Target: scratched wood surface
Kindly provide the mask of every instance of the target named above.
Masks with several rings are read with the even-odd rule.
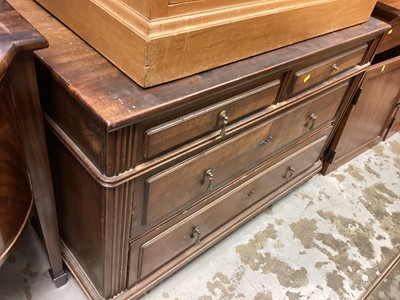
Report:
[[[289,70],[294,59],[301,57],[312,57],[323,50],[335,51],[346,46],[345,40],[350,41],[368,35],[374,34],[382,29],[382,23],[375,19],[371,19],[367,22],[344,31],[339,31],[313,39],[313,43],[300,43],[218,68],[169,83],[150,88],[144,89],[131,80],[108,61],[79,38],[54,18],[50,18],[48,13],[32,1],[26,0],[10,0],[13,6],[39,30],[49,41],[51,47],[36,52],[41,63],[49,66],[53,77],[65,87],[67,92],[75,98],[82,107],[93,113],[104,126],[110,130],[129,124],[134,123],[180,105],[188,104],[192,101],[226,88],[237,86],[245,80],[256,76],[260,76],[278,68]]]
[[[22,18],[18,14],[6,1],[0,0],[0,79],[4,73],[17,53],[21,51],[26,51],[38,49],[47,46],[47,41]]]

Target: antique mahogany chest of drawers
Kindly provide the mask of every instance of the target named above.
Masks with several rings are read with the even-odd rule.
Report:
[[[321,170],[321,159],[334,131],[377,47],[383,34],[390,26],[372,17],[365,23],[176,81],[148,89],[141,88],[32,1],[26,0],[12,0],[13,5],[48,38],[51,47],[37,53],[37,68],[41,99],[48,130],[48,143],[56,194],[65,261],[90,297],[94,299],[126,299],[138,296],[202,252],[289,191]]]
[[[148,0],[144,1],[124,0],[36,0],[128,75],[144,88],[180,78],[284,46],[366,21],[373,10],[376,0],[239,0]]]

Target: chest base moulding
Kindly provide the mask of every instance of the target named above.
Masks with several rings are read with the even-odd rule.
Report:
[[[241,0],[209,0],[197,1],[165,0],[137,1],[127,0],[36,0],[43,6],[73,30],[126,74],[144,88],[187,76],[317,36],[366,21],[374,8],[377,0],[265,0],[261,1]]]

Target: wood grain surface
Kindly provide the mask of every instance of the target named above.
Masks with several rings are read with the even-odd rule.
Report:
[[[11,87],[10,78],[7,73],[8,69],[19,52],[28,51],[41,48],[47,46],[47,41],[24,20],[19,15],[6,1],[0,0],[0,249],[0,264],[6,256],[6,255],[21,233],[28,219],[32,207],[33,199],[31,191],[31,185],[26,166],[23,146],[21,140],[17,116],[14,109],[13,94]]]
[[[66,275],[62,264],[53,189],[44,134],[42,115],[39,98],[33,59],[33,50],[40,49],[48,46],[47,40],[24,19],[5,0],[0,0],[0,54],[1,104],[0,128],[2,132],[0,144],[0,184],[1,188],[0,201],[0,213],[1,227],[8,228],[13,225],[15,233],[12,242],[16,240],[28,218],[33,199],[51,267],[50,273],[56,286],[62,286],[66,281]],[[14,216],[14,220],[7,218]]]
[[[6,101],[12,98],[8,83],[8,78],[4,78],[0,83],[0,181],[0,265],[15,242],[20,235],[29,217],[33,201],[30,182],[26,167],[24,154],[19,134],[17,121],[12,101]]]
[[[165,111],[179,105],[189,104],[195,98],[199,98],[216,90],[239,85],[246,78],[263,75],[278,67],[289,69],[294,57],[312,57],[323,50],[336,51],[348,47],[352,40],[366,38],[382,31],[383,22],[372,18],[367,22],[349,29],[344,32],[340,31],[324,36],[313,39],[314,43],[301,43],[254,57],[245,61],[241,61],[219,68],[155,87],[146,89],[141,88],[74,34],[40,7],[32,1],[24,0],[10,0],[11,4],[48,39],[51,47],[36,52],[39,60],[45,65],[51,66],[52,77],[61,84],[68,83],[64,88],[66,92],[76,98],[80,106],[91,113],[105,128],[112,130],[131,123],[135,123],[145,118]],[[343,42],[344,36],[348,39],[348,44]]]
[[[149,87],[181,78],[278,48],[361,23],[368,19],[377,0],[316,0],[238,1],[234,0],[189,2],[170,5],[164,0],[151,1],[147,6],[148,12],[134,11],[145,7],[128,2],[133,8],[119,1],[105,0],[36,0],[57,17],[141,86]],[[324,21],[319,21],[322,16]]]

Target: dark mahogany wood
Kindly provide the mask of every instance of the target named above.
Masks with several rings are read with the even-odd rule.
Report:
[[[385,135],[384,140],[385,140],[400,131],[400,95],[397,103],[396,104],[392,114],[389,120],[387,133]]]
[[[141,224],[151,224],[163,218],[171,212],[205,196],[209,193],[208,186],[209,182],[205,176],[205,171],[210,170],[213,175],[212,188],[216,189],[245,171],[250,169],[285,147],[291,142],[303,137],[313,130],[331,123],[345,94],[349,83],[345,82],[328,91],[311,98],[307,102],[295,107],[291,111],[260,124],[250,130],[193,157],[179,165],[168,169],[159,171],[151,176],[144,176],[145,195],[144,199],[146,210]],[[142,178],[137,181],[136,187],[140,185]],[[176,189],[181,191],[176,198]],[[316,117],[315,121],[311,118],[312,114]],[[185,181],[180,180],[185,177]],[[173,185],[175,189],[170,189]]]
[[[377,51],[379,53],[386,51],[400,45],[400,1],[396,0],[379,0],[373,12],[374,16],[388,23],[393,27],[387,31],[382,42]]]
[[[187,112],[193,112],[194,106],[203,107],[207,103],[214,103],[217,99],[230,94],[237,95],[241,90],[247,91],[252,84],[257,86],[270,80],[265,79],[276,73],[283,73],[292,70],[294,61],[303,58],[298,70],[354,48],[354,44],[361,44],[371,42],[371,38],[382,31],[382,23],[374,19],[355,27],[313,39],[313,43],[301,43],[274,51],[246,60],[152,88],[142,89],[65,27],[38,7],[28,1],[12,0],[13,5],[37,28],[44,34],[50,43],[50,47],[37,52],[41,66],[51,66],[51,68],[38,68],[42,78],[54,78],[55,84],[42,91],[44,109],[50,116],[74,142],[104,175],[113,176],[128,170],[132,167],[115,161],[115,139],[124,137],[130,133],[124,133],[117,137],[118,129],[147,120],[157,120],[156,124],[148,125],[147,129],[161,124],[162,120],[174,119]],[[103,148],[107,148],[110,154],[100,159]],[[369,61],[372,52],[364,57],[361,65]],[[73,115],[65,114],[66,106],[74,111]],[[78,100],[74,102],[68,101],[71,96]],[[75,128],[80,126],[79,135]],[[70,46],[64,47],[66,40]],[[125,137],[133,140],[135,136]],[[57,97],[57,102],[50,100]],[[318,89],[325,87],[319,84]],[[80,122],[84,118],[86,122]],[[132,160],[136,155],[132,154]],[[104,134],[110,132],[109,136]],[[353,67],[352,72],[356,71]]]
[[[384,34],[378,49],[372,65],[366,72],[358,92],[354,93],[353,100],[356,104],[349,107],[343,120],[331,144],[330,149],[329,157],[324,165],[322,173],[327,174],[400,130],[398,113],[399,109],[400,93],[400,45],[400,10],[400,1],[396,0],[379,0],[373,13],[376,17],[387,22],[393,26]]]
[[[280,162],[265,170],[259,174],[252,180],[237,188],[232,192],[226,194],[210,204],[179,223],[151,239],[146,235],[143,240],[138,239],[132,247],[135,252],[136,250],[135,246],[139,246],[140,256],[131,255],[132,258],[139,257],[138,269],[132,268],[129,273],[129,285],[134,285],[138,278],[144,278],[170,261],[185,250],[198,244],[205,239],[217,229],[221,227],[238,214],[264,198],[275,190],[283,186],[300,174],[312,167],[318,160],[322,149],[326,141],[326,135],[315,141],[309,140],[307,145],[303,144],[303,148],[297,152],[289,156],[281,156]],[[132,267],[137,263],[131,262]],[[293,173],[289,170],[295,170]]]
[[[33,202],[30,185],[25,163],[23,150],[19,136],[15,113],[12,105],[12,101],[7,101],[12,98],[8,78],[6,77],[0,81],[0,163],[0,266],[7,256],[8,252],[14,244],[22,231],[29,217]]]
[[[90,297],[96,299],[131,299],[137,297],[212,245],[293,188],[321,170],[320,159],[333,130],[348,104],[350,95],[367,67],[382,35],[390,26],[373,18],[366,23],[179,80],[147,89],[142,89],[35,3],[28,0],[10,0],[17,9],[49,39],[50,47],[36,52],[36,67],[40,92],[47,128],[47,139],[55,189],[63,252],[66,263]],[[183,248],[166,249],[166,261],[157,256],[158,242],[146,248],[146,243],[186,220],[199,220],[204,223],[212,216],[214,221],[203,231],[206,236],[197,247],[189,243]],[[323,66],[315,82],[301,90],[301,81],[297,84],[300,88],[293,94],[295,74],[312,66]],[[228,202],[252,196],[252,185],[260,192],[246,204],[225,208]],[[332,58],[337,62],[345,62],[344,69],[325,72]],[[188,224],[167,237],[178,243]],[[212,169],[213,176],[204,177],[208,168]],[[208,190],[209,178],[213,178],[213,188]],[[272,176],[269,187],[265,181],[266,176]],[[215,214],[206,207],[219,207]],[[220,118],[220,113],[225,110],[226,118]],[[227,123],[222,135],[223,119]]]
[[[91,170],[98,173],[101,180],[107,180],[104,176],[111,177],[136,168],[135,173],[144,167],[139,164],[147,163],[148,159],[142,150],[132,148],[116,157],[120,144],[132,144],[143,139],[149,129],[175,119],[223,99],[229,99],[229,95],[236,96],[251,89],[252,85],[257,86],[270,82],[270,77],[291,80],[294,62],[301,69],[353,48],[355,44],[371,43],[371,38],[380,32],[382,24],[373,18],[368,22],[344,32],[336,32],[326,36],[313,39],[313,43],[301,43],[249,59],[170,83],[147,89],[142,89],[98,54],[54,19],[48,17],[43,11],[33,9],[28,1],[14,0],[28,19],[45,33],[50,42],[50,48],[38,52],[40,63],[38,69],[40,86],[46,86],[45,78],[53,78],[54,84],[41,91],[42,105],[47,114],[73,141],[91,162]],[[362,71],[372,54],[368,53],[359,66],[338,74],[298,95],[298,99],[304,97],[304,93],[317,92],[338,79],[343,80]],[[283,97],[294,100],[292,97],[281,93],[276,101],[280,101]],[[214,141],[216,137],[202,136],[210,142]],[[63,47],[66,38],[71,47]],[[65,115],[65,107],[74,112]],[[227,129],[227,136],[235,131]],[[71,103],[70,96],[77,100]],[[46,28],[58,28],[50,31]],[[281,87],[282,92],[287,90]]]
[[[310,66],[297,72],[294,77],[293,88],[293,93],[297,93],[302,90],[306,89],[314,85],[324,81],[333,76],[337,74],[347,70],[353,68],[357,65],[361,64],[364,60],[366,51],[368,50],[368,44],[364,44],[346,52],[340,54],[318,63],[318,64]]]
[[[0,73],[2,90],[1,107],[8,107],[8,113],[2,108],[2,124],[9,124],[8,126],[2,125],[6,133],[1,135],[1,185],[6,184],[7,190],[1,189],[1,224],[9,219],[3,216],[7,215],[16,217],[15,222],[20,228],[26,221],[33,195],[35,206],[50,262],[52,278],[58,288],[66,282],[66,274],[63,268],[61,257],[54,197],[44,133],[41,109],[38,94],[32,51],[47,47],[47,41],[5,1],[0,0],[0,19],[2,25],[0,31]],[[12,209],[13,205],[23,211],[19,218]],[[15,185],[18,181],[21,185],[16,193]],[[32,188],[32,197],[29,189]],[[5,202],[9,206],[4,206]]]
[[[379,0],[374,11],[374,15],[378,18],[387,22],[393,27],[389,30],[385,36],[383,41],[378,50],[380,54],[380,62],[384,59],[396,57],[400,56],[400,0]],[[398,100],[387,123],[387,132],[385,135],[384,139],[388,138],[400,130],[400,93],[398,99]]]
[[[178,146],[205,135],[206,134],[219,129],[221,134],[226,134],[224,127],[232,128],[231,124],[241,120],[245,116],[252,114],[273,104],[276,102],[281,80],[279,78],[272,81],[240,94],[225,101],[206,107],[157,126],[147,129],[145,133],[144,146],[144,157],[153,157],[157,154]],[[226,119],[222,117],[221,113],[223,113]]]
[[[399,84],[400,78],[400,56],[395,58],[376,64],[369,68],[363,81],[360,87],[361,91],[357,103],[351,106],[344,120],[341,128],[337,134],[331,148],[337,153],[332,164],[327,164],[323,173],[328,173],[368,149],[382,141],[387,130],[388,124],[391,120],[392,112],[399,102],[400,88]]]

